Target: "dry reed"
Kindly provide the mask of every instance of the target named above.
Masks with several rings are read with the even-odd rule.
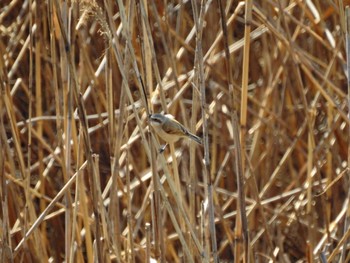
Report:
[[[289,1],[265,0],[231,1],[80,0],[68,1],[2,0],[0,4],[0,147],[1,203],[0,262],[294,262],[349,262],[349,241],[350,193],[348,164],[350,160],[350,81],[346,78],[350,73],[350,12],[346,1]],[[183,140],[168,146],[162,154],[158,151],[163,143],[148,126],[148,115],[153,112],[171,113],[190,130],[203,138],[203,147]]]

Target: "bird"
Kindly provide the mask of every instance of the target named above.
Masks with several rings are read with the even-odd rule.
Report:
[[[191,139],[197,143],[201,145],[202,143],[202,139],[188,131],[182,124],[175,120],[173,116],[169,114],[166,115],[159,113],[149,115],[150,124],[154,129],[158,136],[168,143],[174,143],[181,138],[187,138]]]

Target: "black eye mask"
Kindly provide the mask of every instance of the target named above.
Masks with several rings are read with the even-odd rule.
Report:
[[[158,123],[161,123],[161,120],[157,118],[151,116],[151,120]]]

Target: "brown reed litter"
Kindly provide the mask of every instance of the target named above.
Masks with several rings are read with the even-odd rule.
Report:
[[[2,0],[0,4],[0,145],[1,203],[0,262],[293,262],[349,262],[349,138],[349,106],[347,49],[349,1],[292,0],[228,1],[181,1],[137,0],[133,1],[85,0],[66,1]],[[158,150],[163,143],[148,126],[148,115],[154,112],[171,113],[192,132],[203,138],[203,146],[181,141],[169,146],[161,155]]]

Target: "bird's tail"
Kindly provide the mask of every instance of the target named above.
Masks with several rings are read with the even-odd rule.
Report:
[[[202,145],[202,139],[199,137],[191,133],[188,133],[188,137],[193,140],[197,143],[201,145]]]

